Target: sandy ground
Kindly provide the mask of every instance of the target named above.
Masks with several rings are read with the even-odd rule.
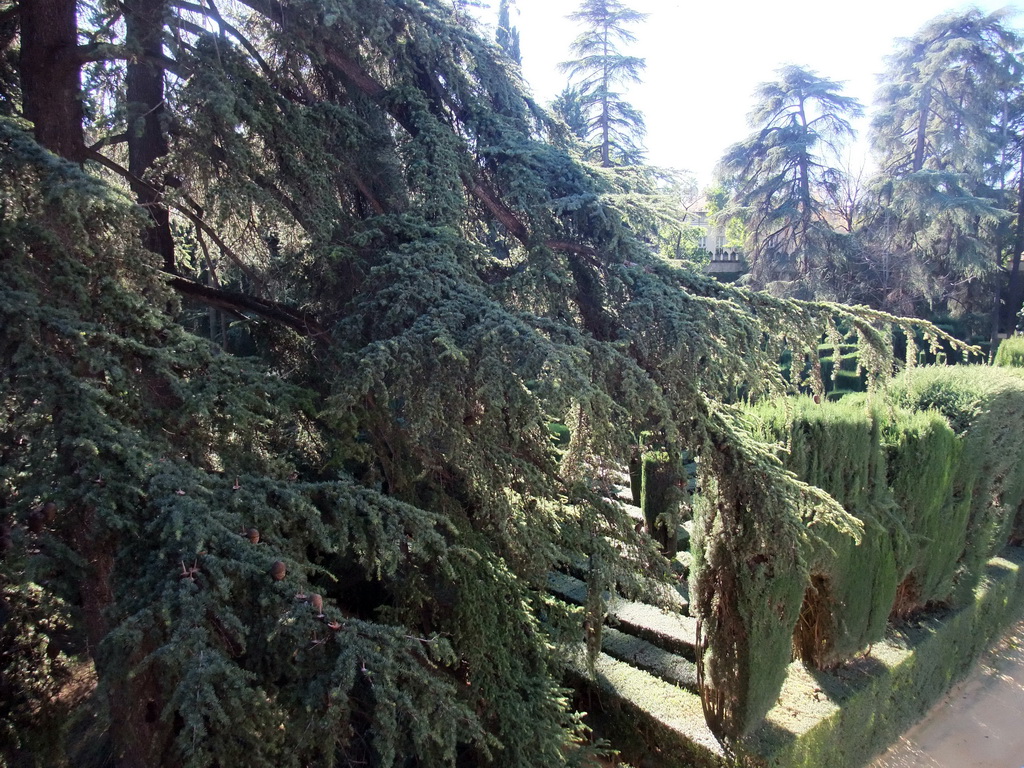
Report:
[[[1024,622],[1022,622],[976,665],[972,673],[931,710],[926,717],[872,764],[872,768],[1024,768]]]

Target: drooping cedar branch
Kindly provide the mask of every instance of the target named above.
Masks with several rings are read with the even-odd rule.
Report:
[[[390,114],[411,136],[419,136],[420,130],[406,104],[389,98],[387,89],[373,77],[356,61],[335,47],[325,46],[321,52],[325,60],[340,73],[358,91],[375,101]],[[479,201],[513,237],[528,246],[532,244],[529,228],[519,215],[502,200],[498,192],[474,170],[467,168],[462,172],[462,180],[468,193]],[[285,8],[276,0],[241,0],[244,4],[277,24],[284,25],[286,17]],[[593,249],[559,240],[548,240],[542,244],[556,252],[593,253]]]
[[[178,204],[173,201],[164,201],[211,237],[224,254],[251,280],[256,282],[256,277],[241,258],[229,247],[212,227],[204,221],[198,212],[202,210],[194,201],[188,200],[192,208]],[[96,151],[91,149],[87,151],[87,158],[97,162],[120,176],[134,185],[147,188],[151,192],[157,192],[156,188],[133,174],[115,161]]]
[[[192,13],[201,15],[211,18],[222,30],[236,39],[249,54],[268,78],[274,78],[273,70],[250,40],[236,28],[224,20],[218,12],[193,3],[178,0],[170,4],[175,8]],[[178,17],[173,23],[197,34],[208,34],[209,30]]]

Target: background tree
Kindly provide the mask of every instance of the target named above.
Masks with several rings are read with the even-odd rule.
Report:
[[[496,42],[509,58],[518,65],[521,65],[520,34],[518,30],[511,22],[511,10],[514,6],[514,0],[500,0],[498,10],[498,20],[496,34]]]
[[[992,285],[984,282],[1009,250],[1008,210],[1016,208],[1016,200],[1004,193],[1012,168],[1010,146],[1019,133],[1010,128],[1018,123],[1013,93],[1019,88],[1021,69],[1015,53],[1020,41],[1005,27],[1003,11],[986,15],[977,10],[941,16],[926,24],[912,39],[901,41],[889,61],[878,96],[878,109],[872,121],[872,141],[881,168],[875,183],[877,202],[868,234],[869,252],[886,259],[895,257],[905,277],[891,287],[895,293],[881,305],[926,313],[930,307],[946,308],[951,300],[968,309],[990,306]],[[972,298],[972,290],[984,285],[982,297]]]
[[[578,87],[568,84],[555,98],[552,102],[550,108],[554,115],[558,117],[565,125],[571,135],[581,142],[587,139],[590,129],[590,122],[584,107],[581,93]]]
[[[75,161],[83,161],[85,152],[82,122],[83,116],[82,107],[77,95],[81,87],[77,37],[76,4],[73,0],[41,0],[37,2],[19,5],[20,33],[26,44],[21,46],[19,68],[24,116],[35,124],[35,134],[40,143]],[[8,38],[8,46],[14,41]]]
[[[701,242],[706,236],[706,229],[695,224],[695,216],[704,200],[703,196],[695,178],[691,173],[683,171],[662,172],[658,191],[665,215],[665,222],[658,228],[658,250],[665,257],[679,260],[684,259],[695,264],[704,264],[710,257],[706,250],[702,249]]]
[[[756,131],[748,139],[729,148],[720,164],[719,173],[734,191],[729,213],[741,217],[747,232],[746,252],[751,269],[748,279],[758,289],[784,282],[807,297],[827,291],[829,263],[838,258],[839,243],[827,215],[827,200],[835,196],[844,184],[844,173],[832,164],[843,142],[854,135],[848,119],[862,113],[858,101],[841,94],[841,85],[800,67],[789,66],[779,70],[780,79],[760,85],[755,93],[756,104],[748,119]]]
[[[639,82],[645,63],[644,59],[626,54],[623,48],[637,39],[629,27],[644,20],[646,15],[630,9],[617,0],[584,0],[579,9],[568,17],[584,26],[584,30],[573,42],[570,50],[576,58],[561,64],[575,88],[562,94],[565,99],[572,95],[578,102],[578,107],[566,106],[565,113],[571,115],[576,108],[586,116],[586,129],[583,136],[588,157],[604,166],[638,164],[643,156],[642,140],[645,132],[642,114],[625,100],[620,88],[626,84]]]

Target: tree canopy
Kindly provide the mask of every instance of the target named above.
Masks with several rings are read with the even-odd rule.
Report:
[[[587,758],[586,733],[562,686],[563,661],[575,651],[585,617],[544,590],[549,569],[570,561],[588,563],[593,588],[635,593],[666,567],[657,549],[593,481],[595,464],[625,459],[637,432],[649,429],[700,457],[706,487],[718,489],[705,534],[720,530],[697,578],[703,686],[716,733],[737,736],[761,716],[780,680],[761,681],[754,697],[736,671],[752,669],[747,605],[762,605],[757,631],[786,632],[764,579],[743,575],[744,562],[806,572],[807,515],[844,520],[841,509],[797,481],[747,434],[729,402],[788,386],[777,365],[784,353],[803,359],[840,320],[858,333],[876,374],[891,367],[889,315],[748,293],[666,265],[654,252],[657,217],[618,176],[580,162],[560,146],[560,126],[526,96],[506,57],[445,1],[252,0],[226,5],[144,0],[122,3],[33,0],[2,6],[0,134],[0,606],[7,653],[0,657],[5,759],[44,754],[51,765],[559,765]],[[553,449],[547,425],[558,420],[572,431],[567,451]]]
[[[720,164],[720,175],[735,191],[732,202],[733,213],[742,219],[748,232],[747,251],[754,286],[762,287],[782,281],[796,286],[795,293],[814,296],[817,288],[828,280],[824,274],[829,252],[836,250],[835,234],[827,215],[827,202],[844,183],[843,173],[835,167],[841,142],[853,135],[849,120],[863,111],[857,100],[841,94],[841,85],[800,67],[788,66],[780,70],[778,80],[760,84],[755,94],[756,103],[748,119],[755,131],[749,138],[728,149]]]
[[[878,205],[876,233],[887,232],[878,247],[900,255],[906,267],[918,271],[917,291],[930,301],[954,295],[953,284],[991,276],[1008,244],[1008,226],[1017,202],[1006,188],[1012,185],[1013,164],[1020,133],[1020,82],[1023,69],[1017,55],[1020,39],[1005,26],[1006,13],[984,14],[975,9],[958,14],[947,14],[930,21],[911,39],[900,41],[888,64],[878,96],[878,109],[872,120],[872,140],[881,165],[876,185]]]
[[[638,82],[645,65],[644,59],[628,54],[623,47],[637,40],[629,26],[643,21],[647,15],[631,9],[617,0],[583,0],[578,10],[568,17],[583,26],[583,30],[570,46],[576,58],[561,64],[573,82],[556,103],[586,145],[588,159],[599,161],[602,166],[631,165],[641,162],[644,150],[642,144],[645,128],[642,115],[624,97],[620,89],[623,85]],[[577,112],[582,113],[582,122],[576,116]]]

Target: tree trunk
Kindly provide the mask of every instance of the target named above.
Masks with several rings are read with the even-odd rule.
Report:
[[[802,98],[799,105],[799,115],[802,129],[803,145],[799,159],[800,185],[800,206],[801,210],[800,227],[797,248],[799,255],[799,278],[806,280],[810,275],[811,270],[808,238],[808,234],[810,230],[813,204],[810,187],[810,159],[808,155],[809,144],[808,137],[809,130],[805,109],[805,103]]]
[[[1018,316],[1024,304],[1024,292],[1020,273],[1021,255],[1024,250],[1024,146],[1022,146],[1020,165],[1020,175],[1018,181],[1018,194],[1017,217],[1011,263],[1007,291],[1003,328],[1006,333],[1013,333],[1019,320]]]
[[[20,65],[24,116],[34,124],[34,134],[39,143],[56,154],[77,163],[85,161],[85,151],[81,94],[80,65],[77,50],[76,0],[31,0],[21,3],[21,44]]]
[[[611,167],[610,148],[610,125],[609,102],[610,75],[608,66],[609,46],[607,22],[604,27],[603,48],[602,96],[601,128],[602,132],[601,145],[601,159],[603,167]]]
[[[922,96],[919,108],[917,132],[915,141],[912,171],[916,172],[923,169],[924,157],[927,134],[927,125],[928,121],[931,97],[930,89],[926,86]]]
[[[162,40],[167,10],[165,0],[137,0],[126,4],[125,20],[128,46],[138,53],[128,64],[126,81],[128,118],[129,171],[135,178],[144,179],[155,161],[167,154],[168,148],[163,126],[164,108],[164,72],[162,66],[155,63],[162,54]],[[150,178],[145,186],[135,183],[131,185],[138,203],[148,211],[153,222],[144,235],[144,243],[148,249],[162,257],[164,269],[169,272],[175,272],[174,243],[170,228],[168,209],[161,203],[164,180]]]

